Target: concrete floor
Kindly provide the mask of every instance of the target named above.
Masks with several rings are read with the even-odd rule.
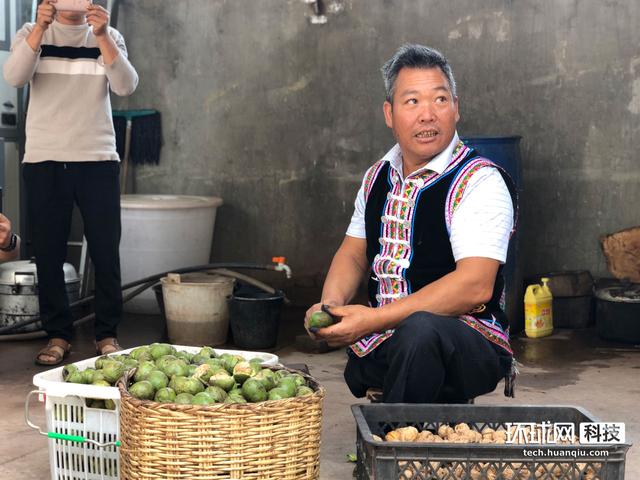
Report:
[[[477,399],[479,404],[560,404],[581,406],[604,421],[626,422],[627,442],[636,443],[627,454],[626,480],[640,480],[640,413],[637,405],[640,398],[640,347],[607,343],[597,339],[592,329],[582,330],[560,330],[550,337],[535,340],[514,339],[517,357],[522,364],[516,399],[506,399],[502,394],[502,385],[493,393]],[[45,369],[33,364],[34,355],[45,341],[41,339],[25,341],[0,341],[0,433],[0,479],[42,480],[50,477],[46,439],[25,425],[23,413],[25,395],[33,389],[32,376]],[[349,406],[360,401],[350,395],[342,379],[342,370],[347,357],[343,349],[323,354],[312,354],[295,351],[294,336],[303,332],[299,322],[303,313],[302,309],[288,308],[285,312],[276,352],[284,363],[307,363],[311,372],[326,388],[321,456],[321,479],[350,479],[354,466],[346,461],[346,453],[355,452],[355,425]],[[128,315],[121,328],[121,345],[128,347],[162,340],[164,328],[159,317]],[[77,329],[69,362],[77,361],[94,355],[92,347],[92,328],[90,324]],[[33,419],[44,425],[43,409],[33,406]]]

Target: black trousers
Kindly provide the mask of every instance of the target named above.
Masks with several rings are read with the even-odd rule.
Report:
[[[479,333],[456,318],[440,316],[425,312],[417,312],[403,320],[396,328],[394,334],[362,359],[349,350],[349,358],[344,374],[346,382],[354,396],[363,397],[369,387],[382,388],[384,403],[460,403],[495,390],[498,382],[507,374],[511,365],[512,355],[489,341]]]
[[[117,336],[117,328],[122,316],[122,301],[119,247],[121,232],[119,179],[119,163],[115,161],[77,162],[46,162],[23,165],[23,173],[26,187],[28,216],[31,222],[38,277],[40,314],[44,328],[50,338],[61,338],[69,341],[72,333],[72,317],[66,292],[63,268],[67,253],[67,245],[74,203],[78,205],[84,224],[84,234],[87,240],[89,252],[95,271],[95,335],[97,340]]]

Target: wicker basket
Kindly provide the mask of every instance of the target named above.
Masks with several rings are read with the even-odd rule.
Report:
[[[319,462],[323,388],[311,377],[303,374],[314,391],[312,395],[257,403],[235,404],[188,405],[161,403],[133,398],[125,389],[126,376],[120,384],[121,400],[120,430],[121,434],[121,479],[197,479],[201,480],[244,479],[271,479],[278,480],[317,479],[319,475]]]

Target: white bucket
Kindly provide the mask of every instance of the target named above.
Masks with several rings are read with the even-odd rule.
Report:
[[[122,195],[121,205],[122,234],[120,248],[122,283],[125,284],[151,275],[186,267],[209,263],[217,208],[223,203],[222,199],[215,197],[165,195],[136,195]],[[160,313],[153,291],[149,289],[123,305],[126,312],[152,314]]]
[[[229,313],[226,298],[232,294],[235,280],[232,278],[202,273],[193,273],[184,275],[171,274],[161,279],[164,305],[169,341],[174,344],[217,346],[226,343],[229,324]]]

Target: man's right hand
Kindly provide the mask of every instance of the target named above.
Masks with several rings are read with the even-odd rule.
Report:
[[[55,4],[57,0],[43,0],[37,9],[36,20],[36,24],[26,39],[27,44],[29,45],[34,52],[38,52],[43,38],[44,32],[47,30],[54,19],[56,14]]]
[[[51,23],[53,22],[56,12],[55,6],[56,0],[43,0],[37,9],[36,24],[42,31],[46,31]]]
[[[12,227],[10,220],[7,217],[0,213],[0,247],[6,248],[10,242],[11,237]]]

